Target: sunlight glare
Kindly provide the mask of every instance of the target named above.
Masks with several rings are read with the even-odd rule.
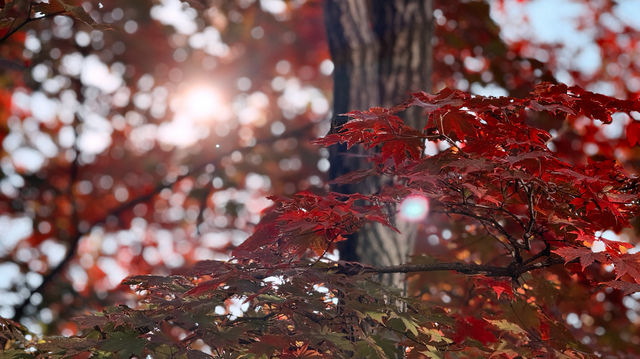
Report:
[[[186,116],[195,121],[209,121],[219,119],[221,115],[225,113],[223,102],[220,94],[217,89],[211,86],[201,84],[189,88],[184,93],[181,105],[181,111]]]
[[[425,219],[428,213],[429,209],[429,203],[427,198],[421,195],[410,195],[405,198],[400,205],[399,213],[399,217],[403,220],[409,222],[417,222],[421,221]]]
[[[210,84],[199,82],[190,83],[186,82],[184,86],[178,90],[170,103],[170,108],[175,113],[171,121],[162,123],[158,131],[158,137],[161,143],[183,147],[187,147],[204,138],[208,137],[211,126],[214,122],[230,121],[233,116],[230,105],[222,92],[217,88]]]

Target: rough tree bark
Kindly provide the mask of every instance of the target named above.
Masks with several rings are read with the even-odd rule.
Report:
[[[330,50],[334,66],[334,106],[330,132],[337,131],[347,118],[340,115],[353,110],[364,110],[374,106],[391,106],[404,101],[411,92],[430,89],[430,78],[432,63],[431,41],[433,32],[432,19],[432,0],[324,0],[325,22]],[[403,264],[413,248],[414,230],[406,224],[396,223],[403,234],[398,234],[379,224],[368,225],[339,246],[341,259],[385,266]],[[347,151],[344,146],[334,146],[330,151],[330,178],[332,179],[349,172],[370,167],[361,148],[357,148]],[[358,184],[334,186],[333,190],[344,193],[375,193],[381,188],[381,184],[392,179],[372,178]],[[402,116],[408,124],[421,128],[427,120],[418,110],[404,112]],[[403,274],[393,274],[380,278],[387,284],[402,288],[404,281]]]

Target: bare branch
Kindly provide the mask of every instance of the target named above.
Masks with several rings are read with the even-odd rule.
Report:
[[[555,258],[545,262],[535,263],[519,266],[500,267],[496,266],[480,265],[469,263],[442,263],[432,264],[410,265],[405,265],[375,268],[369,272],[382,273],[392,273],[396,272],[403,273],[429,272],[434,271],[452,270],[464,274],[481,274],[494,277],[509,277],[516,278],[527,272],[537,269],[548,267],[557,264],[561,264],[565,262],[560,258]]]
[[[456,214],[466,216],[477,220],[482,223],[486,223],[497,230],[506,237],[507,241],[510,243],[516,259],[519,263],[523,261],[520,254],[520,248],[528,249],[515,238],[497,221],[492,217],[488,218],[474,213],[465,211],[460,209],[453,208],[449,208],[440,211],[436,210],[432,210],[432,212],[450,214]]]
[[[521,264],[513,264],[506,267],[459,262],[443,263],[415,264],[406,264],[394,266],[380,267],[365,266],[359,263],[347,262],[339,262],[337,265],[339,272],[347,274],[364,273],[376,273],[380,274],[387,273],[414,273],[440,271],[455,271],[463,274],[474,275],[484,275],[492,277],[507,277],[516,279],[525,273],[533,270],[545,268],[553,265],[565,263],[563,259],[559,258],[550,258],[544,262]]]

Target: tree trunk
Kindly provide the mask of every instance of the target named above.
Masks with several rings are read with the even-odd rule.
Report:
[[[334,106],[330,132],[337,131],[347,119],[340,115],[353,110],[365,110],[373,106],[389,106],[398,104],[405,100],[411,92],[430,89],[430,78],[432,63],[431,41],[432,35],[432,0],[324,0],[325,22],[331,54],[334,65]],[[413,247],[414,230],[406,224],[396,223],[403,234],[398,234],[379,224],[369,224],[339,246],[341,260],[351,260],[376,265],[397,265],[405,262]],[[372,167],[361,148],[354,148],[348,152],[344,146],[334,146],[330,151],[330,179],[352,171]],[[384,182],[392,179],[371,178],[359,184],[335,186],[333,190],[344,193],[377,193]],[[411,109],[402,114],[406,123],[421,129],[426,123],[426,117],[417,109]],[[403,288],[404,276],[397,274],[381,278],[384,283]]]

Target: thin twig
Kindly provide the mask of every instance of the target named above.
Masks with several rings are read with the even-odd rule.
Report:
[[[525,241],[525,245],[529,248],[529,240],[531,237],[531,233],[534,227],[536,219],[534,208],[534,202],[533,198],[535,191],[535,189],[532,184],[530,188],[524,187],[528,189],[526,191],[528,202],[529,220],[523,236],[523,240]]]
[[[527,265],[534,262],[540,258],[543,257],[549,257],[551,254],[550,248],[551,248],[549,243],[545,241],[545,248],[536,254],[526,260],[523,264]]]
[[[14,28],[13,28],[0,38],[0,44],[4,43],[8,39],[22,28],[31,22],[64,14],[67,11],[60,11],[44,15],[39,17],[31,17],[32,13],[33,2],[30,2],[28,11],[25,20],[19,24]]]
[[[460,209],[450,208],[451,209],[439,210],[431,210],[435,213],[456,214],[466,216],[488,224],[495,228],[502,234],[503,234],[512,246],[518,257],[519,253],[519,250],[521,246],[515,238],[497,221],[493,217],[487,218],[471,212],[464,211]]]

